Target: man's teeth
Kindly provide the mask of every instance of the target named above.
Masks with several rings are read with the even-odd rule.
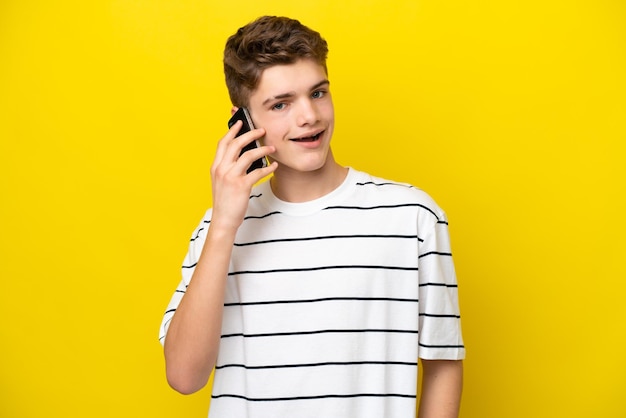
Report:
[[[320,137],[320,134],[316,134],[316,135],[308,137],[300,138],[295,138],[292,140],[299,142],[312,142],[316,140]]]

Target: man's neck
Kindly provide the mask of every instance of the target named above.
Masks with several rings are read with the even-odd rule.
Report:
[[[275,196],[286,202],[299,203],[310,201],[322,197],[331,192],[341,185],[347,176],[348,168],[342,166],[335,162],[333,158],[329,156],[329,159],[322,169],[310,172],[298,172],[287,169],[283,170],[279,167],[272,178],[270,183]]]

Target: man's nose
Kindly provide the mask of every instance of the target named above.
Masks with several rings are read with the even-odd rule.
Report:
[[[318,114],[317,110],[315,106],[311,100],[302,100],[298,105],[297,122],[298,126],[303,126],[313,124],[318,121]]]

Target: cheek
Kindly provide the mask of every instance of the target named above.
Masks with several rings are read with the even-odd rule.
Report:
[[[265,123],[263,126],[266,132],[265,136],[263,137],[263,141],[265,145],[276,145],[288,134],[288,130],[280,124],[276,123]]]
[[[325,104],[320,109],[326,119],[330,121],[334,120],[334,109],[333,104],[334,103],[330,102]]]

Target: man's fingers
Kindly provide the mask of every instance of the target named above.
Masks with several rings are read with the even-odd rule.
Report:
[[[217,163],[219,164],[222,160],[227,152],[229,146],[232,143],[242,126],[242,121],[237,121],[220,140],[217,145],[216,154],[214,160],[214,164]]]

